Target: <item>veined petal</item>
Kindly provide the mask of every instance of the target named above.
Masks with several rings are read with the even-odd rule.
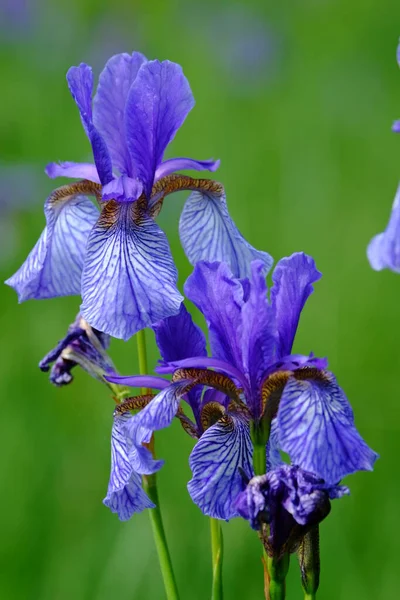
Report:
[[[94,125],[92,119],[92,101],[93,79],[92,68],[82,62],[79,67],[71,67],[67,73],[67,81],[72,96],[78,108],[83,126],[92,146],[93,155],[100,181],[103,185],[109,182],[113,177],[111,160],[106,143]]]
[[[142,511],[146,508],[154,508],[154,505],[142,489],[140,475],[133,470],[128,457],[129,448],[125,433],[125,425],[130,416],[121,416],[114,420],[112,432],[111,453],[111,472],[107,495],[103,502],[112,512],[117,513],[120,520],[127,520],[131,517],[133,513]]]
[[[105,379],[110,382],[131,387],[143,387],[155,389],[163,389],[169,386],[171,382],[160,377],[147,375],[130,376],[110,375],[105,377]]]
[[[290,354],[297,328],[301,312],[307,299],[313,291],[313,283],[322,277],[321,273],[316,268],[314,260],[305,254],[300,252],[280,260],[274,270],[272,277],[274,285],[271,290],[271,302],[275,315],[278,334],[278,357]]]
[[[151,402],[136,415],[134,417],[134,424],[139,433],[141,427],[154,431],[168,427],[171,423],[177,412],[181,398],[187,391],[190,386],[191,382],[187,380],[184,380],[172,383],[167,387],[159,392]]]
[[[228,212],[225,193],[221,185],[221,192],[204,192],[196,191],[191,194],[186,202],[180,218],[179,230],[182,245],[189,261],[193,265],[200,261],[223,261],[227,263],[235,277],[242,278],[250,276],[250,265],[253,260],[260,260],[264,266],[264,276],[270,270],[273,260],[269,254],[255,249],[244,238],[236,226]]]
[[[102,198],[104,201],[113,200],[113,199],[119,202],[132,202],[137,200],[140,196],[143,190],[143,186],[140,181],[131,178],[127,176],[123,175],[122,176],[115,178],[103,187]]]
[[[251,442],[248,424],[242,418],[231,416],[225,420],[221,420],[205,431],[191,453],[189,461],[193,476],[188,485],[188,490],[192,499],[205,515],[215,518],[227,520],[239,515],[235,505],[235,501],[238,495],[245,487],[241,471],[250,479],[253,473],[252,466],[253,447]]]
[[[45,169],[45,172],[49,178],[53,179],[59,177],[63,177],[84,179],[98,183],[100,183],[100,181],[95,164],[87,163],[78,163],[67,161],[57,163],[53,162],[48,164]]]
[[[194,101],[189,84],[182,71],[180,66],[169,61],[160,62],[155,60],[143,64],[129,92],[125,110],[127,143],[135,169],[134,173],[144,184],[146,195],[150,198],[156,170],[162,160],[165,149],[172,140],[188,114],[194,105]]]
[[[377,235],[372,239],[368,247],[367,253],[370,264],[373,269],[379,271],[385,268],[388,268],[396,273],[400,273],[400,186],[399,186],[395,197],[389,222],[384,232]]]
[[[279,443],[282,450],[288,453],[294,464],[321,477],[329,484],[335,484],[345,476],[359,470],[371,470],[378,455],[368,447],[355,428],[353,412],[347,399],[331,373],[322,373],[319,378],[299,380],[297,373],[288,380],[281,398],[277,417],[279,433]]]
[[[147,60],[140,52],[135,52],[131,55],[124,53],[118,54],[109,59],[100,75],[97,89],[93,103],[93,122],[107,144],[113,164],[122,174],[132,175],[132,163],[126,142],[124,115],[129,91],[141,66]]]
[[[123,203],[109,202],[105,206],[98,222],[93,229],[88,241],[87,254],[82,279],[82,300],[81,313],[92,326],[117,338],[128,339],[140,329],[150,326],[155,322],[177,313],[183,299],[176,287],[177,273],[170,251],[166,236],[151,218],[142,215],[139,223],[133,220],[134,203]]]
[[[165,364],[187,358],[205,356],[207,355],[206,345],[206,341],[203,331],[194,323],[190,314],[182,302],[178,314],[159,321],[152,326],[155,333],[156,341],[162,360],[161,364]]]
[[[86,245],[89,234],[99,215],[99,211],[89,199],[85,196],[73,194],[60,199],[56,197],[58,189],[46,201],[45,206],[46,226],[35,246],[22,266],[6,283],[16,290],[20,302],[33,298],[41,299],[59,296],[80,294],[82,269],[86,252]]]
[[[156,181],[166,176],[181,170],[193,170],[200,171],[207,170],[213,172],[219,168],[220,164],[220,160],[215,161],[211,159],[203,161],[200,161],[188,158],[172,158],[174,159],[169,159],[161,163],[157,168],[155,174],[155,179]]]

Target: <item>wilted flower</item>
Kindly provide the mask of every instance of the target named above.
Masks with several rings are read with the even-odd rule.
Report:
[[[320,478],[295,466],[285,464],[273,469],[265,474],[252,478],[244,490],[238,496],[235,503],[239,514],[250,522],[251,526],[255,529],[265,533],[264,523],[269,525],[267,538],[263,541],[268,553],[272,556],[279,557],[285,552],[295,552],[305,533],[324,519],[330,513],[330,499],[339,498],[350,492],[346,486],[328,485]]]
[[[191,497],[204,513],[217,518],[228,519],[238,515],[235,499],[243,489],[243,472],[249,480],[253,475],[253,445],[255,439],[264,456],[268,450],[268,467],[272,468],[280,464],[279,450],[286,452],[293,463],[323,479],[327,485],[334,485],[344,476],[358,470],[370,470],[377,456],[367,445],[356,430],[351,407],[333,375],[326,370],[327,362],[312,355],[293,355],[291,351],[301,311],[313,288],[313,283],[321,277],[311,258],[300,252],[280,261],[273,272],[273,287],[268,301],[263,266],[259,261],[253,262],[251,280],[234,277],[225,263],[199,263],[185,285],[185,293],[203,313],[208,327],[212,357],[206,357],[205,339],[197,328],[194,332],[189,313],[183,312],[160,325],[164,334],[157,333],[157,341],[164,362],[157,370],[162,373],[173,373],[172,383],[155,378],[109,377],[110,382],[157,388],[162,391],[131,420],[131,434],[134,445],[141,447],[136,433],[143,428],[152,431],[167,427],[176,414],[179,418],[181,398],[188,400],[196,419],[189,431],[199,439],[191,454],[190,461],[193,477],[188,486]],[[188,358],[177,359],[172,357],[178,347]],[[191,328],[192,333],[187,342],[187,333]]]
[[[51,177],[65,176],[79,178],[83,180],[59,188],[50,195],[45,204],[46,227],[36,245],[19,271],[5,283],[16,289],[20,301],[76,294],[82,295],[81,315],[92,327],[118,338],[127,339],[139,330],[161,319],[177,313],[183,298],[176,287],[177,273],[166,236],[154,221],[166,195],[179,190],[193,190],[185,205],[180,222],[180,235],[185,252],[192,263],[202,259],[227,261],[237,276],[247,276],[250,260],[257,258],[263,261],[267,271],[272,261],[268,254],[257,251],[246,242],[229,216],[223,186],[217,182],[177,175],[176,171],[187,169],[214,171],[220,162],[211,160],[199,161],[187,158],[163,159],[164,152],[194,105],[192,93],[180,66],[169,61],[148,61],[141,53],[112,56],[101,74],[92,109],[93,76],[91,68],[85,64],[69,69],[67,79],[71,93],[78,107],[84,129],[91,143],[95,164],[66,162],[49,164],[45,172]],[[94,195],[102,209],[100,213],[86,195]]]

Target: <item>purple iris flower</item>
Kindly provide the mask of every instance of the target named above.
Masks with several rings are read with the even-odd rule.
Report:
[[[397,273],[400,273],[400,186],[399,184],[392,209],[390,219],[385,231],[373,237],[369,245],[367,251],[368,259],[372,268],[377,271],[387,268]]]
[[[263,531],[263,524],[269,524],[268,537],[264,541],[268,554],[279,558],[284,552],[294,552],[307,531],[325,518],[330,513],[330,499],[337,499],[350,492],[346,486],[328,485],[320,478],[295,466],[283,464],[263,475],[252,478],[244,490],[238,496],[235,503],[238,511],[241,516],[248,520],[254,529]]]
[[[67,162],[49,164],[45,172],[52,178],[60,176],[82,179],[54,191],[45,202],[46,227],[24,264],[6,283],[16,290],[20,301],[78,294],[82,296],[81,315],[92,327],[115,337],[127,339],[142,328],[178,312],[183,298],[177,288],[177,272],[166,237],[155,221],[166,195],[176,191],[192,190],[180,218],[180,235],[186,255],[192,264],[199,260],[227,260],[236,276],[247,276],[250,260],[257,258],[262,260],[267,272],[273,260],[267,253],[256,251],[241,235],[229,215],[222,185],[214,181],[177,175],[176,171],[187,169],[216,171],[220,161],[199,161],[187,158],[163,159],[164,152],[194,105],[192,93],[180,66],[169,61],[148,61],[141,53],[130,54],[119,54],[109,60],[100,76],[97,90],[92,104],[93,77],[91,68],[85,64],[70,69],[67,74],[69,88],[79,110],[82,123],[92,147],[94,164]],[[95,196],[101,211],[89,200],[88,195]]]
[[[294,464],[324,480],[328,486],[336,484],[343,477],[358,470],[371,470],[377,455],[368,447],[355,428],[353,410],[333,375],[326,370],[327,361],[313,356],[292,354],[292,347],[302,309],[320,275],[312,258],[301,252],[279,261],[273,273],[273,284],[269,299],[261,261],[252,262],[250,279],[235,277],[225,263],[198,263],[185,285],[186,296],[201,310],[207,323],[212,356],[207,358],[204,338],[199,330],[188,343],[181,335],[191,327],[187,312],[170,318],[168,328],[160,324],[163,334],[156,337],[164,361],[157,369],[159,373],[173,373],[171,382],[151,377],[146,380],[136,377],[107,377],[111,382],[162,389],[160,393],[132,418],[130,432],[134,444],[139,448],[139,438],[135,432],[144,429],[152,431],[167,427],[179,412],[181,399],[187,400],[193,411],[194,421],[188,429],[198,440],[190,456],[190,465],[193,476],[188,485],[190,496],[205,514],[216,518],[229,519],[238,515],[235,499],[244,488],[243,474],[250,480],[253,475],[253,445],[251,433],[267,421],[271,424],[270,438],[264,440],[270,469],[281,464],[279,450],[286,452]],[[180,351],[190,357],[173,358],[169,349],[178,347],[181,340]],[[197,353],[190,345],[197,338]]]

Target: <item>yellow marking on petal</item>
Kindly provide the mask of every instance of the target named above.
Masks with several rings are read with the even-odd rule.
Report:
[[[199,435],[197,428],[193,422],[186,416],[181,406],[179,406],[176,416],[179,420],[183,428],[192,438],[197,439],[198,439]]]
[[[285,386],[289,378],[293,373],[290,371],[278,371],[268,376],[262,385],[261,391],[262,409],[262,416],[268,411],[270,420],[275,416],[279,405],[279,401]]]
[[[224,189],[222,184],[213,180],[201,178],[193,178],[188,176],[176,174],[172,174],[164,177],[157,181],[153,186],[151,194],[151,199],[152,205],[149,212],[151,217],[155,218],[161,210],[164,198],[169,194],[180,191],[198,191],[215,195],[224,195]]]
[[[319,369],[311,367],[306,367],[295,370],[293,373],[294,378],[298,380],[307,380],[311,379],[316,381],[329,382],[330,379],[328,373]]]
[[[217,402],[209,402],[202,408],[200,420],[204,431],[213,425],[221,419],[225,414],[225,409],[222,405]]]
[[[87,180],[83,180],[75,183],[65,185],[58,188],[51,193],[47,203],[55,205],[67,201],[72,198],[71,197],[82,194],[83,195],[94,195],[99,202],[101,202],[101,197],[102,185]]]

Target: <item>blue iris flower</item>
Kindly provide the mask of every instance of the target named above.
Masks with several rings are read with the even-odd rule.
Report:
[[[241,235],[229,215],[223,186],[214,181],[177,175],[177,171],[188,169],[216,171],[220,161],[180,158],[163,160],[164,152],[194,105],[193,94],[180,66],[169,61],[148,60],[140,53],[116,55],[109,60],[100,76],[97,91],[92,102],[93,77],[91,68],[85,64],[70,68],[67,74],[69,88],[78,108],[83,126],[92,148],[94,164],[66,162],[49,164],[46,171],[50,178],[61,176],[82,180],[56,189],[45,202],[46,227],[24,264],[6,283],[16,290],[20,301],[78,294],[82,296],[81,316],[95,329],[115,337],[127,339],[139,330],[178,312],[183,299],[177,288],[177,272],[166,237],[155,221],[165,197],[172,192],[184,190],[192,191],[184,207],[180,221],[180,235],[183,247],[190,262],[194,264],[199,260],[226,260],[238,278],[248,275],[250,261],[257,258],[263,262],[267,272],[273,261],[267,253],[256,251]],[[88,195],[94,196],[101,210],[89,199]]]
[[[170,317],[155,326],[157,343],[163,360],[156,370],[161,374],[172,373],[172,382],[159,377],[106,377],[109,381],[132,386],[144,386],[161,390],[136,416],[116,414],[114,427],[119,427],[119,419],[124,416],[126,443],[135,449],[135,470],[140,473],[149,468],[147,457],[143,465],[137,459],[138,452],[143,454],[142,438],[150,436],[153,431],[169,426],[174,417],[178,417],[184,427],[197,441],[189,458],[193,477],[187,487],[193,500],[207,516],[223,519],[238,517],[237,498],[253,475],[253,447],[251,429],[269,415],[271,434],[265,449],[269,470],[281,466],[280,450],[286,452],[294,465],[324,481],[327,486],[335,486],[344,476],[359,470],[371,470],[377,457],[361,437],[355,426],[352,408],[332,373],[327,370],[327,361],[313,356],[292,354],[292,348],[301,312],[307,299],[313,290],[313,283],[321,277],[312,258],[300,252],[279,261],[272,275],[273,285],[268,299],[263,262],[252,261],[250,278],[237,278],[226,263],[199,262],[184,286],[186,295],[204,315],[208,329],[212,357],[207,357],[205,337],[183,306],[177,316]],[[181,401],[188,403],[193,413],[193,423],[181,409]]]

